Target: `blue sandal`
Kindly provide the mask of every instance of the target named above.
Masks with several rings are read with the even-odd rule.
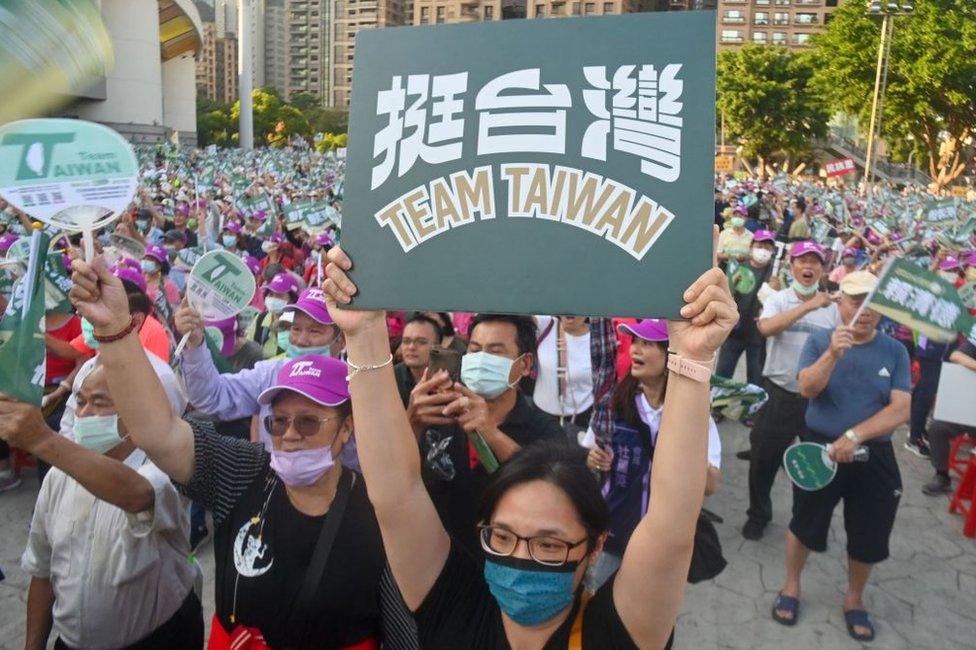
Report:
[[[772,611],[772,618],[777,622],[786,626],[792,626],[796,624],[799,610],[799,602],[798,598],[790,596],[786,596],[779,592],[773,604]],[[790,612],[792,616],[788,618],[778,613],[777,610],[782,610]]]
[[[855,640],[862,642],[867,642],[872,641],[875,637],[875,631],[868,614],[865,610],[846,610],[844,615],[849,635]],[[860,634],[855,631],[854,627],[864,627],[871,631],[867,634]]]

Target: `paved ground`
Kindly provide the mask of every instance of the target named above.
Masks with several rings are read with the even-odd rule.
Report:
[[[775,518],[762,542],[745,541],[739,533],[747,503],[747,463],[734,458],[734,452],[742,448],[747,440],[747,429],[728,421],[720,426],[725,448],[722,489],[706,506],[726,519],[718,528],[729,565],[716,580],[689,587],[676,635],[676,647],[700,649],[725,648],[859,648],[846,634],[841,608],[846,579],[842,517],[836,513],[828,553],[812,556],[804,575],[801,614],[797,626],[788,629],[773,622],[768,612],[783,579],[784,534],[792,497],[782,474],[774,489]],[[932,474],[927,463],[898,447],[898,454],[905,490],[891,542],[892,557],[876,568],[864,600],[876,623],[878,635],[873,648],[976,648],[976,541],[962,537],[962,518],[947,513],[947,498],[926,498],[918,488]],[[31,476],[19,490],[0,496],[0,565],[8,578],[0,584],[0,649],[22,649],[27,578],[19,568],[19,556],[25,542],[28,522],[37,488]],[[204,588],[204,606],[208,619],[213,610],[213,587],[209,579]],[[205,571],[212,578],[212,555],[209,543],[199,556]]]

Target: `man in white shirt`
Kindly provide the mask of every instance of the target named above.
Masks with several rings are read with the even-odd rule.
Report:
[[[53,465],[38,496],[22,566],[32,577],[28,594],[26,647],[30,650],[46,648],[52,626],[58,636],[54,648],[117,649],[202,648],[203,624],[200,601],[192,588],[199,577],[199,567],[188,560],[188,504],[165,475],[128,439],[126,424],[118,419],[102,368],[96,367],[83,381],[76,395],[77,408],[73,431],[75,442],[48,429],[36,408],[0,397],[0,437]]]
[[[800,396],[797,377],[800,355],[810,333],[818,329],[832,330],[842,324],[838,309],[828,294],[819,290],[826,258],[825,250],[814,241],[799,241],[790,248],[792,281],[791,286],[773,294],[766,300],[757,324],[759,331],[767,340],[767,352],[763,372],[763,385],[770,399],[759,413],[750,435],[749,507],[742,535],[747,539],[759,540],[772,517],[771,489],[786,449],[803,430],[806,401]]]

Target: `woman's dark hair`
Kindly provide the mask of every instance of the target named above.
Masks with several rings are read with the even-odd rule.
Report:
[[[141,313],[147,316],[151,315],[153,310],[153,306],[148,296],[140,287],[130,280],[123,279],[122,283],[126,293],[128,301],[130,313]]]
[[[635,397],[640,391],[640,381],[629,372],[615,388],[611,400],[611,409],[616,417],[634,426],[638,426],[640,418],[635,401]],[[668,341],[656,341],[651,343],[662,349],[666,354],[668,346]],[[662,394],[662,398],[666,395],[667,385],[667,372],[665,372],[664,381],[664,390]]]
[[[519,354],[535,353],[537,345],[537,328],[534,320],[528,316],[482,313],[478,313],[472,321],[469,330],[470,335],[480,323],[493,322],[502,322],[512,324],[516,329],[516,341]]]
[[[586,451],[567,441],[540,441],[525,447],[497,470],[482,494],[478,516],[480,522],[488,523],[501,499],[512,488],[534,481],[545,481],[561,489],[573,504],[591,543],[608,530],[610,514],[597,480],[586,465]]]
[[[443,336],[453,336],[456,334],[452,319],[449,313],[445,312],[436,312],[440,320],[442,321],[440,326],[443,334]]]

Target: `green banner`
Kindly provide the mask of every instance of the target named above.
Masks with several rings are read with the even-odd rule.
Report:
[[[24,402],[40,406],[45,382],[45,337],[44,318],[45,312],[44,269],[48,245],[48,236],[38,232],[32,237],[27,272],[15,285],[5,316],[0,321],[0,393]]]
[[[69,299],[68,294],[72,286],[72,282],[66,271],[62,257],[58,252],[49,252],[44,266],[45,286],[45,311],[64,314],[73,312],[73,307]]]
[[[765,390],[758,386],[744,382],[737,382],[731,379],[713,375],[710,381],[710,400],[712,409],[721,409],[725,417],[743,422],[755,416],[768,399],[768,395]]]
[[[924,335],[933,341],[952,342],[960,332],[969,333],[974,324],[959,294],[953,285],[935,274],[905,259],[895,258],[884,268],[877,286],[867,300],[870,308]]]
[[[929,200],[926,205],[926,220],[930,222],[939,222],[953,220],[957,218],[957,208],[955,199],[946,199],[942,200]]]
[[[347,167],[343,212],[357,216],[344,224],[343,243],[356,263],[350,277],[359,285],[354,307],[634,316],[678,317],[684,291],[710,264],[715,110],[715,14],[709,11],[644,13],[573,20],[507,21],[363,31],[357,39]]]

